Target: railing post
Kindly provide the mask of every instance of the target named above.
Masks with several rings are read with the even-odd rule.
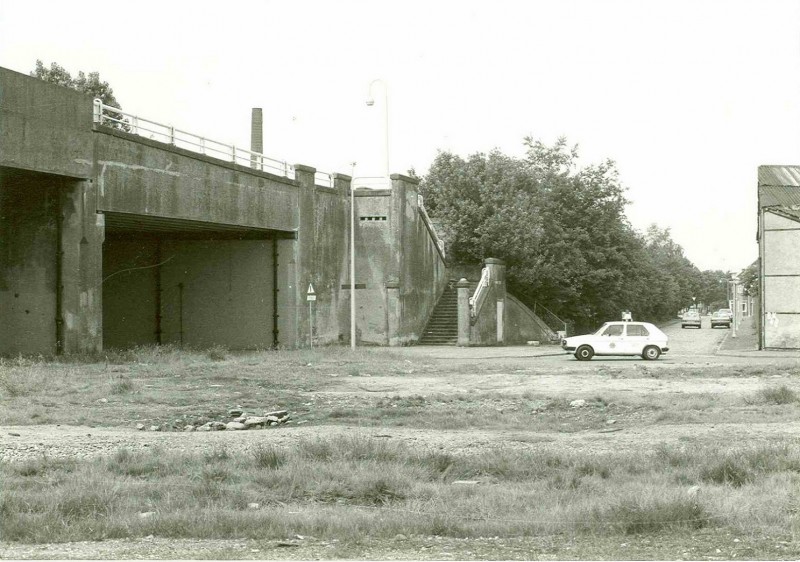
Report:
[[[232,145],[232,162],[235,163],[236,163],[236,146],[234,145]]]
[[[138,119],[137,115],[132,117],[132,122],[133,128],[132,133],[138,135]]]
[[[174,126],[170,126],[169,129],[169,144],[175,145],[175,130]]]
[[[206,150],[205,143],[205,138],[201,137],[199,138],[200,142],[201,154],[205,155],[206,153],[205,148]]]
[[[102,111],[103,105],[101,99],[95,98],[93,101],[93,122],[98,124],[102,124]]]

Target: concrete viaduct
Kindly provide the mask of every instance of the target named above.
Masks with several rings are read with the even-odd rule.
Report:
[[[313,167],[296,165],[290,178],[96,123],[91,97],[0,67],[0,354],[44,354],[94,352],[107,348],[170,343],[201,348],[218,344],[234,349],[288,347],[349,341],[349,234],[351,177],[337,173],[321,186]],[[363,344],[404,345],[417,341],[448,279],[444,255],[427,216],[419,206],[416,179],[393,174],[389,190],[356,190],[356,273],[358,338]],[[311,309],[305,295],[312,284],[317,298]]]

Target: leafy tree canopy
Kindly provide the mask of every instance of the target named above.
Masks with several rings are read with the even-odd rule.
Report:
[[[653,225],[643,235],[633,230],[624,213],[627,202],[614,161],[578,167],[578,146],[570,146],[564,137],[550,146],[530,137],[524,139],[525,157],[515,159],[496,150],[463,158],[448,152],[439,153],[419,186],[429,212],[441,226],[453,261],[476,263],[489,256],[507,261],[509,283],[515,295],[530,303],[534,300],[580,328],[593,327],[606,320],[618,318],[622,310],[631,310],[636,318],[658,321],[675,315],[677,311],[692,304],[692,299],[717,298],[718,287],[709,280],[684,256],[683,249],[671,239],[669,230]]]
[[[113,90],[107,82],[100,80],[99,72],[91,72],[87,75],[82,71],[78,72],[77,77],[73,78],[70,73],[56,62],[52,62],[48,69],[42,61],[37,59],[35,68],[30,75],[52,83],[77,90],[91,95],[102,100],[104,104],[120,109],[122,108],[114,96]]]
[[[90,95],[94,98],[101,99],[104,105],[121,109],[123,109],[114,96],[113,90],[107,82],[100,80],[99,72],[91,72],[87,74],[80,70],[75,78],[58,63],[52,62],[48,69],[42,61],[37,59],[35,68],[30,75],[48,82],[73,89]],[[129,127],[121,114],[114,112],[106,114],[118,121],[108,121],[105,125],[128,131]]]

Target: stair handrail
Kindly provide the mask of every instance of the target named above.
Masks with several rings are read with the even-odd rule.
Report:
[[[568,328],[568,324],[543,305],[534,300],[533,313],[543,321],[551,330],[557,334],[563,330],[563,334],[558,334],[562,336],[567,336]],[[546,315],[543,318],[542,309]]]
[[[488,293],[488,289],[490,280],[490,273],[488,268],[484,267],[482,270],[481,277],[479,281],[474,294],[469,300],[471,318],[476,318]]]

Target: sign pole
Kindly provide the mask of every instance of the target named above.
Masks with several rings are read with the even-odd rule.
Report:
[[[310,348],[313,349],[313,303],[317,298],[312,284],[310,282],[307,292],[307,300],[309,304],[309,338]]]

